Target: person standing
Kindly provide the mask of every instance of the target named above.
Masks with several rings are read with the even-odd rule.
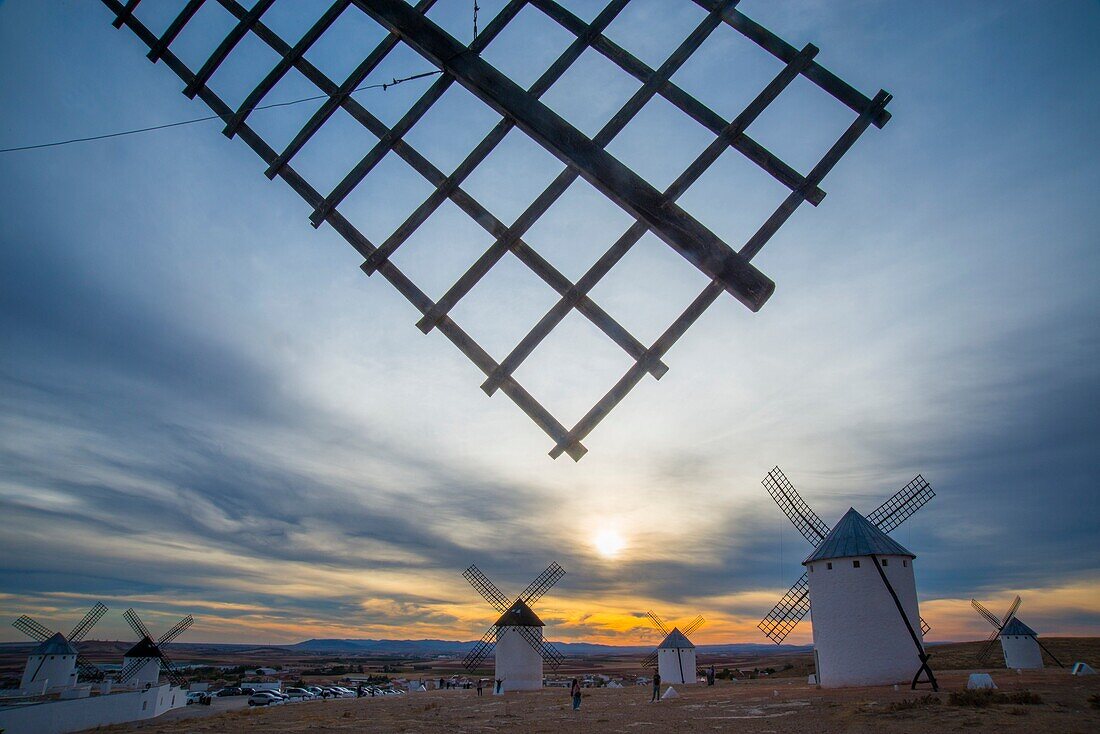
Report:
[[[477,694],[479,697],[483,695],[483,681],[479,678],[476,685]]]
[[[661,679],[659,673],[655,672],[654,674],[651,701],[652,702],[657,700],[659,695],[659,690]]]
[[[570,691],[572,698],[572,707],[574,711],[579,710],[581,703],[581,687],[578,679],[573,677]]]

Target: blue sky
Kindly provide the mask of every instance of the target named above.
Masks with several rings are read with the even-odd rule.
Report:
[[[739,8],[796,46],[818,45],[818,61],[865,93],[890,90],[893,121],[867,133],[824,182],[825,202],[800,209],[753,262],[778,284],[775,295],[757,315],[723,296],[664,359],[671,369],[659,383],[647,377],[587,440],[582,462],[547,459],[550,440],[503,395],[484,396],[481,373],[437,333],[425,336],[413,326],[420,315],[380,277],[364,278],[359,257],[330,227],[311,228],[307,208],[242,142],[225,139],[217,121],[135,136],[0,157],[0,617],[29,612],[62,628],[99,598],[117,611],[134,604],[154,627],[189,611],[199,617],[192,640],[291,641],[309,636],[475,637],[493,620],[459,573],[474,561],[506,588],[519,588],[554,559],[570,572],[540,609],[554,639],[648,640],[639,613],[708,617],[700,641],[763,641],[753,626],[794,579],[809,548],[767,497],[759,480],[777,463],[828,523],[850,506],[869,511],[919,471],[939,495],[896,534],[917,556],[918,591],[935,640],[978,636],[986,631],[966,604],[973,594],[995,607],[1023,594],[1021,617],[1042,633],[1100,634],[1100,547],[1096,535],[1100,383],[1098,325],[1098,73],[1090,55],[1100,22],[1095,2],[1024,3],[744,2]],[[0,148],[171,122],[208,114],[163,64],[151,65],[131,32],[114,30],[99,3],[10,0],[0,5]],[[629,359],[575,314],[516,373],[550,409],[571,423],[629,367]],[[707,282],[667,247],[647,236],[592,297],[648,343]],[[498,360],[553,302],[552,291],[515,262],[504,261],[453,313]],[[777,183],[728,152],[680,203],[728,242],[742,242],[784,195]],[[577,184],[526,239],[569,277],[576,278],[631,221],[583,183]],[[673,80],[729,118],[777,71],[776,61],[722,27]],[[847,110],[801,79],[748,132],[804,173],[852,118]],[[658,185],[668,182],[711,138],[702,128],[667,105],[654,104],[608,150]],[[393,259],[435,297],[491,242],[448,203]],[[500,219],[510,221],[561,168],[549,154],[514,132],[467,186]],[[591,53],[543,101],[591,135],[633,91],[630,79]],[[340,210],[380,242],[429,191],[411,170],[390,155]],[[455,166],[497,119],[457,87],[406,138],[442,169]],[[702,16],[695,4],[636,0],[607,33],[655,67]],[[528,85],[569,39],[531,7],[482,55]],[[334,121],[294,162],[309,179],[333,185],[374,142],[347,119]],[[310,59],[334,77],[347,72],[381,36],[369,20],[348,15]],[[259,43],[242,46],[210,84],[237,104],[274,61]],[[173,49],[194,66],[227,28],[214,3]],[[393,123],[432,80],[356,95],[379,118]],[[305,104],[254,113],[249,122],[272,141],[285,142],[316,107]],[[278,0],[268,21],[285,38],[301,32],[326,3]],[[464,41],[471,31],[468,2],[441,0],[431,17]],[[377,81],[431,69],[408,49],[379,69]],[[139,15],[159,31],[179,0],[143,0]],[[265,101],[297,100],[313,91],[292,73]],[[624,542],[618,555],[600,554],[596,540],[612,533]],[[97,629],[106,637],[126,634],[115,614]],[[590,19],[601,3],[564,3]],[[483,1],[482,26],[502,3]],[[20,638],[3,624],[0,641]]]

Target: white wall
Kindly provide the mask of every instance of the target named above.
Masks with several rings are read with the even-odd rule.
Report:
[[[140,660],[144,660],[144,662],[138,670],[126,681],[124,685],[139,688],[143,688],[147,684],[155,686],[159,682],[160,668],[160,661],[156,658],[136,658],[124,657],[122,667],[123,670],[127,669],[131,664],[140,664]]]
[[[679,649],[659,648],[658,653],[658,670],[662,683],[692,684],[697,682],[696,669],[696,652],[694,648]]]
[[[543,670],[543,661],[539,652],[513,627],[503,627],[498,629],[498,635],[495,647],[496,678],[504,680],[503,687],[504,691],[535,690],[542,688]],[[537,633],[541,640],[541,628],[533,628]]]
[[[186,705],[186,691],[166,684],[148,690],[69,700],[48,701],[9,709],[0,710],[0,728],[7,734],[64,734],[107,725],[152,718],[172,709]]]
[[[1042,669],[1044,665],[1040,648],[1035,638],[1030,636],[1002,635],[1000,639],[1007,669]]]
[[[818,677],[821,687],[833,687],[909,683],[920,667],[918,652],[890,594],[869,557],[816,561],[807,568],[809,583],[814,643],[817,655]],[[883,556],[888,565],[883,570],[898,596],[919,640],[921,635],[912,559],[895,556]],[[860,568],[853,567],[854,561],[860,561]]]
[[[29,689],[36,683],[48,679],[48,689],[56,689],[77,684],[76,655],[29,655],[20,685],[20,689]]]

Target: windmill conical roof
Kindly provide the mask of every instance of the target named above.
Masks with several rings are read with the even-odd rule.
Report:
[[[875,555],[900,555],[915,558],[915,555],[902,546],[852,508],[850,508],[810,556],[803,561],[803,565],[816,561],[838,558]]]
[[[658,649],[690,649],[696,647],[690,641],[678,628],[674,628],[666,637],[662,643],[658,647]]]
[[[507,609],[495,623],[497,627],[517,626],[530,627],[540,627],[545,625],[527,604],[521,599],[517,599],[508,610]]]
[[[31,655],[76,655],[77,651],[67,639],[60,633],[55,633],[52,637],[42,642],[32,650]]]
[[[124,657],[131,658],[154,658],[159,657],[160,653],[153,641],[147,636],[145,636],[125,653]]]
[[[1037,633],[1031,628],[1020,620],[1014,617],[1001,631],[999,635],[1006,636],[1027,636],[1036,637]]]

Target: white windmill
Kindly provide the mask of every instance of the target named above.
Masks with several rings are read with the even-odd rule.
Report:
[[[129,684],[137,687],[154,686],[158,684],[162,668],[169,681],[174,685],[181,685],[182,679],[165,653],[162,648],[189,628],[195,619],[190,615],[186,615],[155,642],[149,630],[131,607],[123,615],[130,626],[139,637],[139,641],[125,653],[122,667],[116,678],[119,684]]]
[[[696,649],[688,636],[704,624],[704,619],[699,615],[682,630],[674,626],[670,631],[657,615],[650,611],[645,614],[665,637],[655,650],[642,661],[642,666],[648,668],[655,665],[663,683],[690,684],[697,682],[696,667]]]
[[[473,564],[462,575],[501,615],[463,660],[464,668],[473,670],[495,649],[495,677],[501,684],[500,692],[538,689],[542,687],[544,661],[553,668],[557,668],[563,660],[562,655],[543,639],[543,623],[530,607],[566,574],[556,562],[546,569],[512,602]]]
[[[26,615],[19,617],[12,625],[40,643],[30,654],[21,682],[21,689],[26,690],[39,686],[52,689],[74,686],[80,677],[86,680],[96,680],[104,677],[101,670],[81,655],[75,647],[107,611],[107,607],[98,601],[66,638],[62,633],[55,633]]]
[[[974,598],[970,602],[978,613],[995,628],[986,644],[979,653],[979,660],[983,666],[987,663],[999,637],[1003,653],[1006,667],[1012,669],[1042,669],[1044,665],[1042,655],[1044,651],[1060,667],[1065,667],[1038,639],[1037,633],[1015,616],[1022,601],[1018,595],[1004,616],[1000,620]]]
[[[830,529],[799,495],[777,466],[762,480],[765,488],[799,531],[814,545],[814,551],[802,564],[807,570],[757,626],[778,645],[811,609],[818,685],[829,687],[889,684],[911,679],[911,687],[915,688],[923,671],[934,691],[939,689],[922,642],[929,627],[919,615],[913,567],[915,556],[887,535],[936,495],[920,474],[865,518],[852,508]]]

